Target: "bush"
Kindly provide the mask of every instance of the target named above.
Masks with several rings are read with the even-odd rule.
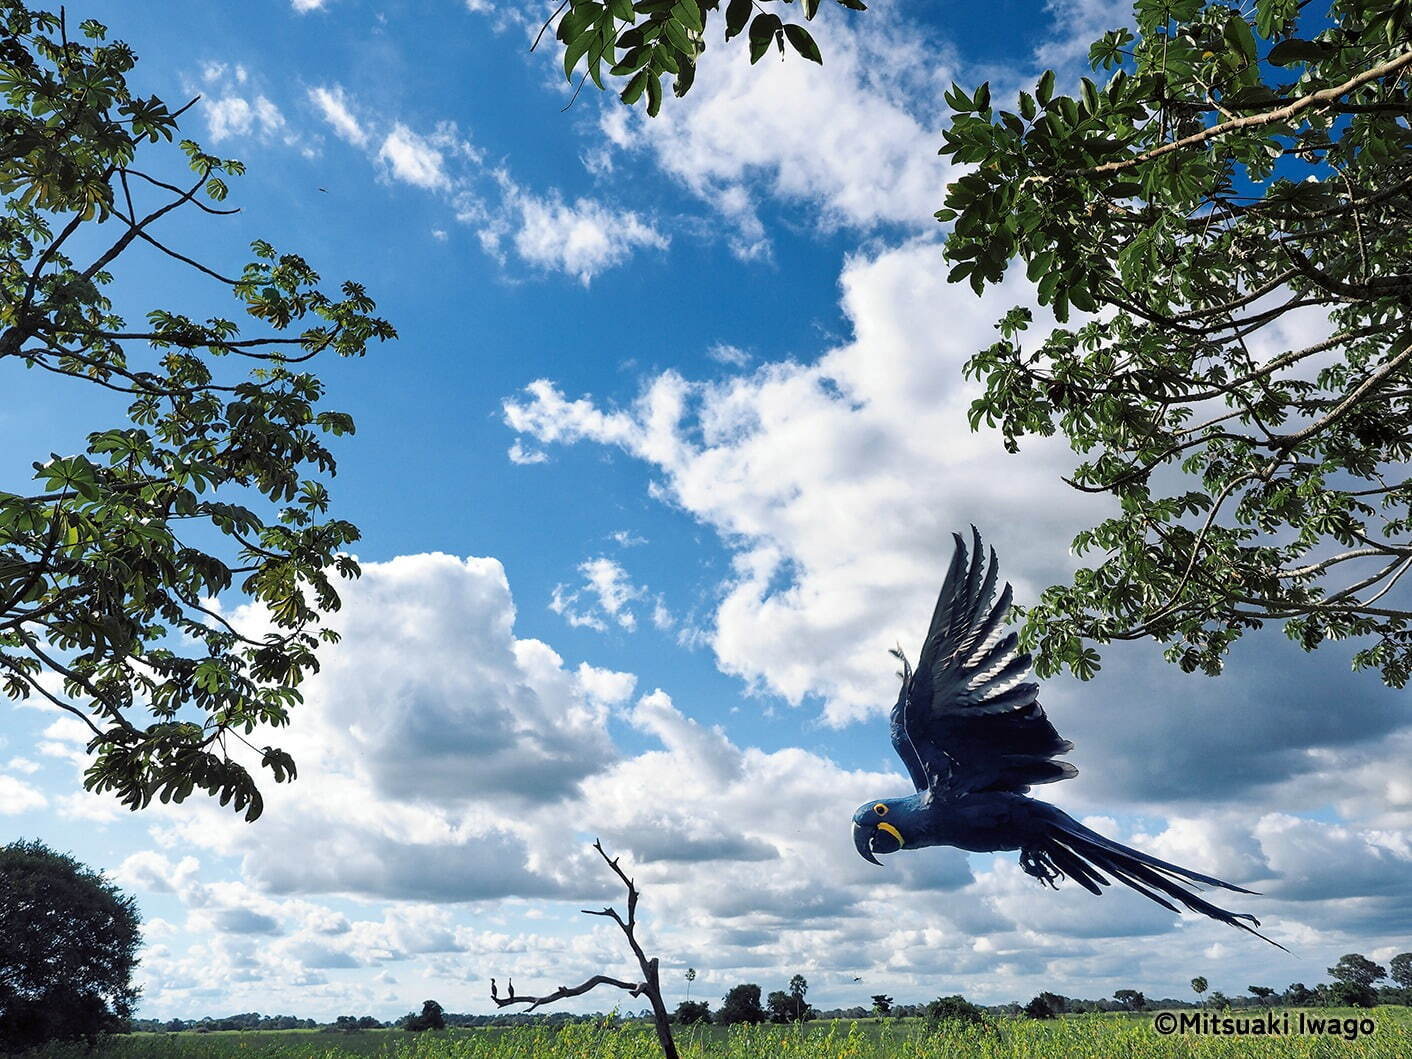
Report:
[[[98,873],[37,842],[16,842],[0,848],[0,1052],[17,1051],[52,1040],[83,1039],[92,1044],[100,1034],[126,1030],[137,992],[131,983],[140,935],[136,904]]]
[[[419,1032],[427,1030],[443,1030],[446,1025],[442,1006],[434,1000],[426,1000],[423,1005],[422,1013],[410,1013],[399,1021],[403,1029],[412,1032]]]
[[[1024,1007],[1024,1014],[1031,1019],[1051,1019],[1055,1017],[1055,1012],[1043,996],[1036,996]]]
[[[672,1017],[673,1022],[683,1025],[690,1025],[698,1023],[707,1024],[711,1023],[711,1017],[708,1003],[703,1001],[694,1002],[690,1001],[682,1001],[678,1006]]]
[[[1378,995],[1371,986],[1349,981],[1342,981],[1332,984],[1329,993],[1334,1006],[1365,1008],[1374,1008],[1378,1002]]]
[[[968,1024],[989,1025],[989,1018],[983,1010],[960,995],[953,995],[935,999],[926,1005],[924,1017],[928,1024],[935,1024],[943,1022],[956,1022]]]

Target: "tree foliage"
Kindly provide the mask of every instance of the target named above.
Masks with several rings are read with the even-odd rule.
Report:
[[[690,1025],[699,1023],[708,1024],[712,1021],[708,1002],[683,1000],[678,1005],[672,1017],[673,1022],[683,1025]]]
[[[446,1026],[443,1007],[434,1000],[425,1000],[421,1012],[410,1012],[399,1021],[403,1029],[410,1032],[421,1032],[429,1030],[443,1030]]]
[[[1251,985],[1246,988],[1262,1005],[1269,1004],[1271,1000],[1276,994],[1276,990],[1272,987]]]
[[[722,1003],[715,1016],[717,1024],[728,1025],[739,1023],[763,1023],[767,1016],[761,1004],[761,990],[759,984],[743,983],[731,988],[724,997]]]
[[[1190,985],[1199,998],[1207,991],[1209,983],[1204,976],[1196,976],[1191,981]]]
[[[1035,997],[1025,1005],[1023,1012],[1029,1019],[1053,1019],[1056,1014],[1042,994]]]
[[[933,1025],[945,1022],[954,1022],[977,1025],[989,1025],[990,1021],[985,1011],[959,994],[936,998],[925,1006],[924,1017],[928,1023]]]
[[[782,990],[769,993],[766,999],[766,1013],[770,1022],[781,1024],[810,1020],[817,1016],[817,1012],[805,1000],[808,987],[807,980],[801,974],[794,974],[790,980],[787,992]]]
[[[101,1034],[125,1028],[138,992],[131,982],[141,938],[136,904],[100,874],[40,843],[19,841],[0,848],[0,1052],[16,1051],[51,1040],[78,1039],[94,1040]]]
[[[1393,957],[1388,964],[1388,972],[1393,981],[1399,986],[1405,989],[1412,989],[1412,952],[1404,952]]]
[[[39,455],[32,484],[16,492],[0,491],[0,686],[10,698],[39,698],[80,717],[92,732],[86,787],[115,793],[130,808],[183,799],[200,788],[254,820],[263,805],[256,782],[231,750],[241,742],[278,783],[296,774],[288,753],[247,741],[258,728],[285,725],[320,641],[336,638],[319,617],[339,606],[335,580],[358,573],[345,549],[359,533],[345,520],[326,518],[335,460],[326,439],[354,432],[350,416],[322,407],[324,384],[305,366],[319,355],[361,356],[369,342],[395,336],[361,285],[348,281],[330,295],[304,259],[258,240],[244,269],[227,276],[163,241],[159,222],[180,210],[214,224],[240,163],[208,154],[189,139],[170,151],[182,110],[132,92],[126,79],[137,57],[94,20],[72,28],[58,15],[0,0],[0,142],[0,370],[31,369],[70,385],[114,392],[127,402],[125,421],[89,431],[83,453]],[[138,246],[212,283],[257,330],[245,336],[235,320],[154,307],[133,325],[114,312],[115,273]],[[268,632],[241,632],[209,601],[236,591],[268,612]]]
[[[782,60],[789,50],[817,64],[824,60],[808,29],[788,15],[797,10],[806,22],[815,19],[822,0],[817,0],[766,0],[634,0],[563,0],[545,28],[557,18],[556,37],[564,45],[563,64],[565,76],[571,83],[577,76],[579,89],[589,78],[602,90],[611,82],[622,85],[618,95],[628,106],[643,101],[649,114],[656,117],[664,101],[663,78],[671,76],[673,93],[680,98],[692,87],[698,62],[706,48],[707,30],[717,15],[723,13],[725,41],[742,35],[748,43],[752,64],[760,60],[774,48]],[[855,11],[866,10],[864,0],[834,0],[839,6]]]
[[[1377,993],[1371,986],[1355,981],[1344,980],[1333,983],[1328,992],[1332,1006],[1363,1008],[1374,1008],[1378,1001]]]
[[[1026,438],[1061,433],[1082,458],[1067,482],[1115,502],[1115,514],[1074,538],[1076,552],[1101,558],[1043,596],[1027,615],[1025,635],[1043,675],[1067,667],[1082,678],[1099,668],[1095,644],[1148,636],[1169,644],[1166,656],[1186,669],[1218,672],[1231,642],[1272,620],[1307,650],[1333,638],[1362,640],[1355,662],[1400,687],[1412,672],[1412,608],[1398,583],[1412,564],[1412,482],[1405,465],[1412,452],[1412,102],[1412,9],[1401,0],[1338,0],[1325,10],[1291,0],[1259,0],[1242,8],[1197,0],[1138,0],[1135,33],[1116,29],[1092,46],[1091,61],[1104,83],[1084,78],[1074,96],[1058,93],[1053,71],[1019,97],[1015,113],[993,107],[988,86],[948,94],[955,113],[942,153],[975,168],[950,185],[939,219],[955,224],[945,246],[951,278],[983,291],[1020,264],[1060,324],[1029,346],[1021,342],[1032,313],[1014,308],[997,326],[1001,337],[966,366],[987,388],[971,410],[972,425],[997,425],[1012,451]]]
[[[1352,983],[1361,986],[1371,988],[1375,982],[1387,977],[1386,969],[1365,956],[1356,952],[1342,955],[1334,966],[1327,968],[1327,973],[1336,981]]]
[[[1140,1011],[1146,1009],[1147,1000],[1141,991],[1126,988],[1115,990],[1114,999],[1126,1009],[1132,1011]]]

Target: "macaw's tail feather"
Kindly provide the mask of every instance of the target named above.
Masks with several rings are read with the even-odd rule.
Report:
[[[1246,924],[1261,925],[1251,914],[1233,913],[1208,902],[1187,887],[1202,884],[1248,894],[1257,893],[1212,877],[1174,865],[1103,837],[1052,806],[1044,805],[1046,827],[1040,841],[1021,850],[1021,866],[1027,873],[1053,886],[1057,878],[1068,877],[1098,896],[1110,882],[1104,872],[1172,912],[1181,912],[1173,900],[1186,908],[1248,932],[1285,951],[1290,951]]]

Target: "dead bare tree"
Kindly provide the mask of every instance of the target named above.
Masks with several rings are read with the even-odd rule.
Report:
[[[658,1039],[666,1059],[679,1059],[659,984],[659,960],[655,957],[648,959],[635,937],[637,903],[640,895],[634,883],[619,866],[618,858],[609,858],[599,840],[595,840],[594,848],[628,889],[626,920],[611,906],[598,910],[582,910],[585,914],[610,918],[620,927],[640,965],[643,980],[635,983],[598,974],[575,987],[560,986],[552,993],[542,996],[516,996],[512,980],[507,980],[507,996],[499,996],[496,980],[491,978],[491,997],[498,1007],[526,1004],[526,1012],[566,998],[583,994],[601,985],[609,985],[626,991],[634,997],[647,996],[651,1005]]]

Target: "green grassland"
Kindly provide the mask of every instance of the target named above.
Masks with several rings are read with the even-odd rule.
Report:
[[[1363,1059],[1407,1059],[1412,1056],[1412,1008],[1382,1007],[1369,1011],[1314,1009],[1308,1014],[1322,1019],[1373,1020],[1375,1032],[1352,1041],[1324,1034],[1286,1037],[1162,1035],[1155,1030],[1152,1013],[1074,1015],[1052,1020],[999,1019],[989,1028],[946,1025],[931,1029],[914,1020],[820,1022],[790,1027],[679,1027],[677,1040],[684,1059],[1043,1059],[1146,1059],[1150,1057],[1359,1057]],[[396,1030],[335,1033],[308,1031],[139,1034],[109,1040],[91,1054],[76,1046],[51,1046],[35,1054],[44,1059],[78,1059],[86,1054],[99,1059],[342,1059],[357,1056],[378,1056],[387,1059],[656,1059],[661,1054],[650,1026],[637,1022],[613,1024],[580,1024],[556,1028],[476,1028],[412,1034]],[[1249,1010],[1232,1013],[1240,1017],[1256,1014]]]

